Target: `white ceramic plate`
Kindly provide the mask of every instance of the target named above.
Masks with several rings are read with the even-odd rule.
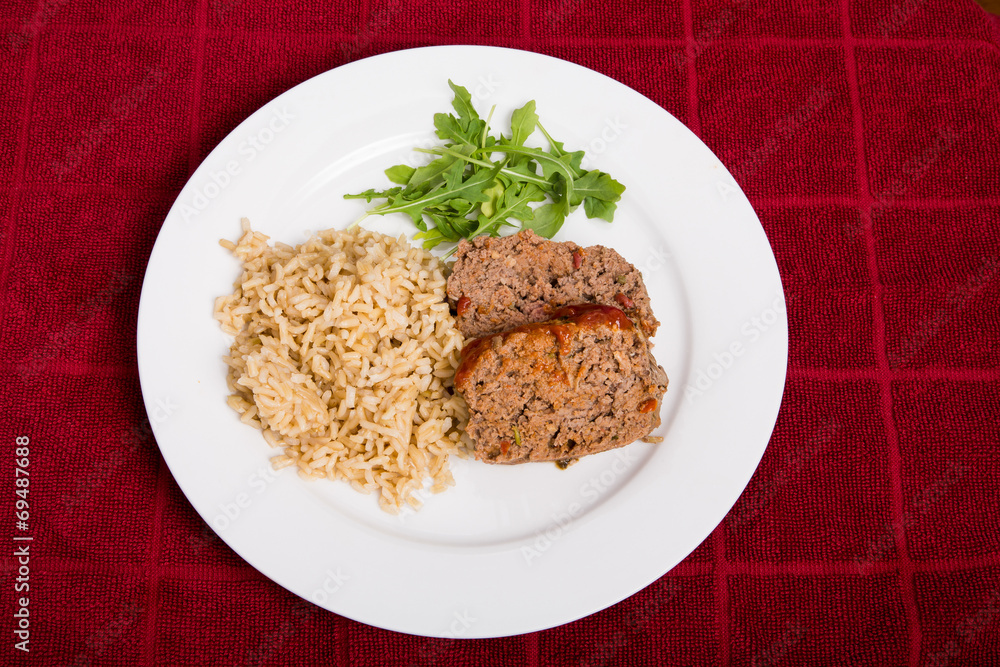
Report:
[[[162,227],[148,265],[138,314],[138,360],[144,399],[157,442],[173,475],[194,508],[238,554],[279,585],[333,612],[382,628],[428,636],[495,637],[540,630],[584,617],[638,592],[680,562],[716,527],[746,486],[769,441],[783,391],[787,352],[787,324],[778,270],[758,218],[731,176],[706,146],[660,106],[610,78],[568,62],[532,53],[491,47],[447,46],[395,52],[363,60],[322,74],[281,95],[251,116],[218,145],[183,189]],[[380,512],[376,500],[333,481],[304,482],[291,470],[273,474],[267,460],[275,452],[228,408],[223,357],[230,342],[212,318],[213,299],[230,291],[240,267],[218,241],[237,238],[242,215],[273,239],[297,245],[318,229],[347,226],[366,206],[341,195],[388,183],[381,171],[392,164],[422,159],[409,148],[434,143],[432,115],[450,109],[449,78],[469,88],[482,114],[495,104],[494,128],[509,122],[510,112],[533,98],[546,129],[570,149],[585,148],[589,162],[628,186],[613,224],[588,220],[580,209],[567,222],[556,239],[612,246],[642,271],[661,323],[653,352],[670,377],[657,445],[639,443],[584,459],[564,472],[550,463],[504,467],[454,459],[455,488],[427,499],[422,510],[396,517]],[[366,221],[371,228],[395,234],[415,231],[404,216]],[[528,144],[544,145],[539,134]]]

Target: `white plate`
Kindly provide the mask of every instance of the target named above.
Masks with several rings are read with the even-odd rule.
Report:
[[[715,528],[745,488],[767,445],[782,395],[787,357],[787,324],[778,269],[756,215],[725,167],[689,130],[655,103],[610,78],[574,64],[533,53],[491,47],[447,46],[400,51],[362,60],[315,77],[266,104],[218,145],[179,195],[158,236],[143,285],[138,324],[138,361],[144,400],[158,444],[179,486],[197,511],[239,555],[279,585],[331,611],[382,628],[429,636],[495,637],[535,631],[584,617],[641,590],[681,561]],[[297,245],[313,231],[350,224],[367,205],[341,195],[388,183],[381,170],[399,162],[421,159],[410,147],[434,143],[432,115],[450,109],[449,78],[469,88],[482,114],[496,104],[495,129],[509,122],[510,112],[533,98],[545,128],[570,149],[586,148],[589,162],[628,186],[613,224],[588,220],[580,209],[568,221],[556,239],[612,246],[643,272],[660,325],[653,352],[670,376],[658,446],[640,443],[584,459],[564,472],[550,463],[503,467],[454,459],[455,488],[427,499],[423,510],[396,518],[379,511],[374,497],[357,494],[341,482],[303,482],[293,471],[271,472],[267,460],[275,452],[228,408],[223,357],[230,342],[212,317],[213,299],[229,292],[240,267],[217,240],[237,238],[242,215],[273,239]],[[414,231],[405,215],[365,222],[370,228],[395,234]],[[529,144],[544,145],[539,134]]]

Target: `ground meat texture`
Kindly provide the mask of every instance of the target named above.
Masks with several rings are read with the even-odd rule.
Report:
[[[595,303],[621,308],[636,323],[647,337],[655,335],[658,323],[651,310],[649,297],[639,271],[614,250],[601,246],[581,247],[571,242],[554,242],[541,238],[529,230],[505,237],[479,236],[472,241],[462,240],[458,245],[455,262],[447,286],[449,300],[457,315],[458,327],[467,338],[485,336],[527,323],[545,321],[559,307],[570,304]]]
[[[475,443],[475,457],[489,463],[515,463],[565,460],[620,447],[650,434],[660,423],[660,405],[668,383],[664,369],[656,364],[644,335],[619,308],[589,304],[556,310],[554,319],[522,326],[466,343],[455,379],[456,389],[462,393],[471,411],[467,431]]]

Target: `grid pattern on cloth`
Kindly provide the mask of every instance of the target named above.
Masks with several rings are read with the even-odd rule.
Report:
[[[6,409],[4,443],[27,431],[34,442],[32,511],[39,540],[32,563],[32,653],[21,658],[41,664],[628,665],[986,665],[1000,662],[1000,263],[1000,24],[968,0],[825,0],[814,3],[681,0],[610,5],[589,0],[498,0],[460,5],[408,0],[357,0],[341,3],[239,0],[17,1],[0,8],[0,241],[0,300],[7,325],[0,332],[0,396]],[[424,639],[371,628],[320,610],[274,585],[229,550],[188,506],[159,455],[139,395],[135,353],[135,319],[143,270],[164,215],[193,170],[226,134],[266,101],[318,73],[365,56],[408,47],[448,43],[494,44],[551,54],[604,72],[649,96],[696,132],[733,172],[761,218],[781,270],[790,322],[790,375],[774,435],[759,469],[728,517],[692,555],[657,582],[618,605],[568,625],[520,637],[475,641]],[[0,466],[1,507],[12,506],[13,465]],[[0,609],[13,610],[17,594],[7,583],[0,590]],[[4,581],[12,582],[17,565],[3,560]],[[13,534],[12,509],[0,525]]]

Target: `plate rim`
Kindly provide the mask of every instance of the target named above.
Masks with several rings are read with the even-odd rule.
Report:
[[[569,66],[585,71],[590,75],[596,75],[608,81],[612,85],[626,89],[637,95],[641,94],[609,76],[585,66],[544,54],[505,47],[499,47],[476,45],[445,45],[403,49],[369,57],[328,70],[302,82],[268,101],[246,118],[212,149],[199,166],[189,177],[164,219],[164,224],[157,236],[144,277],[137,320],[137,331],[136,346],[140,380],[145,406],[157,444],[172,476],[189,502],[202,519],[211,526],[208,516],[191,500],[191,496],[171,462],[173,455],[165,449],[157,432],[162,426],[154,416],[152,401],[152,392],[147,392],[149,380],[149,372],[143,372],[144,360],[149,358],[143,354],[143,328],[144,312],[148,315],[149,307],[143,308],[147,291],[147,281],[150,276],[149,267],[153,266],[157,251],[164,252],[162,242],[164,238],[163,229],[178,217],[178,207],[185,199],[185,194],[197,182],[199,174],[212,157],[234,136],[239,136],[240,132],[269,109],[279,104],[282,99],[287,99],[305,86],[316,86],[320,79],[338,71],[343,72],[362,63],[389,57],[398,58],[402,54],[408,54],[419,59],[419,53],[474,50],[483,53],[505,52],[519,55],[516,57],[541,58],[558,63],[558,67]],[[744,490],[765,451],[778,416],[787,379],[788,345],[787,316],[783,311],[779,328],[783,333],[780,386],[774,398],[771,412],[764,421],[768,422],[768,436],[760,450],[752,470],[722,517],[711,525],[705,536],[715,530]],[[468,638],[503,637],[541,630],[577,620],[614,604],[642,590],[661,577],[677,564],[673,563],[661,572],[652,577],[637,589],[623,592],[622,596],[589,607],[584,613],[553,622],[547,625],[518,630],[514,632],[503,632],[479,634],[475,632],[461,636]],[[447,636],[447,633],[417,632],[405,627],[391,627],[363,615],[354,615],[348,610],[320,605],[338,614],[355,620],[398,632],[423,636]],[[299,591],[295,590],[279,580],[281,576],[275,576],[260,566],[250,557],[228,541],[225,535],[219,534],[220,538],[244,560],[274,582],[301,597],[309,599]],[[658,110],[675,121],[697,142],[710,154],[715,155],[701,140],[667,111],[657,105]],[[783,299],[780,273],[772,251],[769,245],[768,250],[773,267],[773,277],[777,279],[777,285]],[[747,203],[759,228],[761,223],[751,205]],[[762,226],[759,231],[766,238]],[[704,540],[704,536],[691,550]]]

